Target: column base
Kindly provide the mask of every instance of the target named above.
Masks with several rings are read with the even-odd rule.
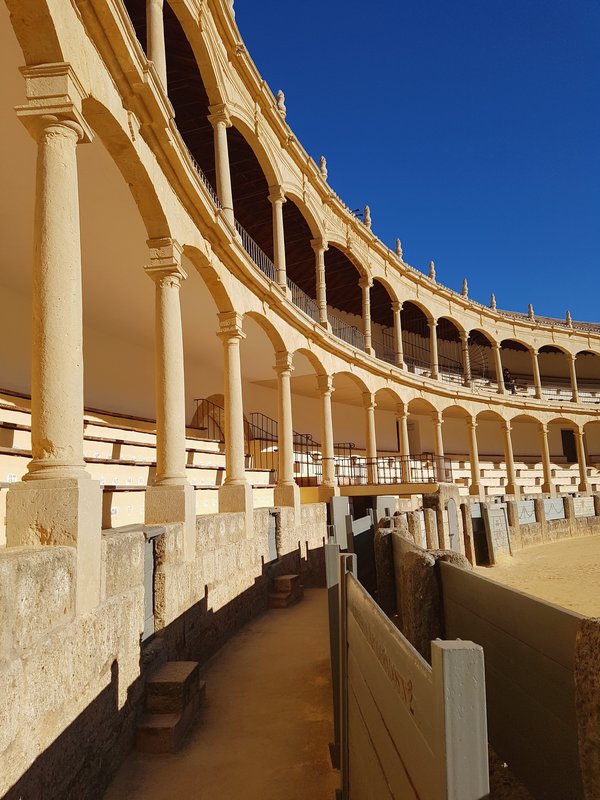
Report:
[[[556,496],[556,488],[553,484],[543,483],[541,489],[542,489],[542,493],[547,494],[548,494],[552,497]]]
[[[276,507],[288,507],[293,508],[297,519],[299,519],[301,501],[300,500],[300,488],[295,482],[292,484],[286,484],[276,485],[274,492],[274,503]]]
[[[578,492],[588,494],[590,494],[590,484],[586,482],[587,483],[579,483],[578,486]]]
[[[101,575],[101,541],[102,489],[99,483],[88,478],[65,478],[59,479],[21,482],[12,485],[7,494],[6,523],[6,542],[8,547],[25,546],[65,546],[76,548],[76,572],[75,605],[77,615],[96,609],[100,601]]]
[[[469,494],[470,496],[474,496],[481,497],[482,493],[480,484],[471,484],[469,487]]]
[[[332,497],[340,495],[340,491],[339,486],[335,485],[321,484],[318,488],[319,503],[320,502],[328,503]]]
[[[228,484],[226,483],[219,488],[219,513],[244,513],[246,516],[246,534],[248,538],[252,537],[254,528],[253,513],[253,497],[252,488],[248,482],[244,481],[243,483],[237,484]]]
[[[520,496],[520,487],[515,484],[506,484],[504,495],[511,495],[517,498]]]
[[[194,559],[196,551],[196,522],[195,491],[192,485],[186,482],[179,485],[161,484],[148,487],[145,497],[145,524],[160,524],[183,523],[183,551],[185,560],[190,561]]]

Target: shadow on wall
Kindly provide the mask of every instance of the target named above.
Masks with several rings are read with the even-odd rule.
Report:
[[[296,550],[274,561],[263,563],[261,575],[255,579],[254,585],[216,611],[208,608],[210,597],[206,587],[204,598],[142,644],[140,652],[140,676],[128,687],[126,702],[119,709],[119,663],[114,659],[110,669],[110,682],[85,709],[34,762],[4,796],[4,800],[100,800],[126,755],[133,747],[137,720],[143,711],[143,695],[145,678],[167,660],[193,660],[204,663],[250,620],[266,611],[271,580],[276,576],[290,573],[299,574],[305,586],[325,586],[324,548],[305,549],[306,557],[302,557],[300,541]],[[47,691],[58,691],[61,687],[53,687]]]

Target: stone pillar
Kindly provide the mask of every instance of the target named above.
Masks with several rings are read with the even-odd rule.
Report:
[[[402,457],[402,478],[405,483],[410,482],[410,466],[409,462],[410,454],[410,446],[408,432],[408,421],[409,413],[404,407],[400,406],[397,412],[396,418],[399,424],[400,454]]]
[[[377,449],[375,419],[375,410],[376,406],[375,397],[370,391],[363,393],[363,404],[366,414],[365,420],[366,426],[366,450],[368,483],[374,485],[378,483],[377,460]]]
[[[85,468],[83,456],[83,323],[79,205],[76,152],[78,143],[91,141],[92,135],[81,114],[82,87],[68,63],[22,68],[30,104],[17,108],[17,113],[37,143],[37,158],[33,239],[32,300],[31,425],[32,457],[23,482],[12,484],[7,496],[7,546],[54,545],[76,547],[76,610],[78,614],[92,610],[100,601],[102,492],[100,485],[91,479]]]
[[[246,512],[247,532],[252,530],[253,503],[252,490],[246,478],[245,465],[245,443],[240,351],[240,342],[245,336],[242,330],[242,317],[235,312],[228,312],[219,314],[220,330],[218,334],[224,345],[224,428],[226,464],[226,480],[219,490],[219,512]]]
[[[469,333],[465,331],[461,331],[460,334],[462,350],[463,364],[463,381],[465,386],[470,386],[472,380],[470,359],[469,346],[468,348],[469,340]]]
[[[542,485],[542,492],[547,493],[553,496],[556,494],[555,486],[552,480],[552,476],[550,455],[548,437],[548,425],[544,423],[540,423],[540,434],[542,461],[544,477],[544,481]]]
[[[431,378],[435,379],[439,378],[438,352],[437,331],[437,320],[433,319],[429,319],[428,324],[430,332],[430,347],[431,369]]]
[[[572,391],[572,402],[579,402],[578,386],[576,368],[576,355],[571,354],[567,354],[567,358],[569,359],[570,379]]]
[[[292,407],[291,391],[292,355],[285,350],[276,354],[276,364],[275,368],[278,378],[278,473],[274,496],[275,506],[292,506],[298,514],[300,505],[300,490],[294,479],[294,453]]]
[[[333,377],[325,374],[317,376],[318,389],[321,395],[321,428],[322,450],[322,486],[333,495],[339,492],[335,469],[334,440],[333,430],[332,409]]]
[[[433,416],[433,420],[435,431],[435,445],[436,467],[436,475],[438,482],[443,482],[443,466],[442,461],[444,458],[443,433],[442,434],[443,417],[442,412],[437,411]]]
[[[163,13],[163,0],[146,0],[147,51],[147,58],[154,63],[158,75],[163,85],[165,92],[167,91],[167,69],[165,39]]]
[[[516,481],[516,476],[511,433],[512,427],[510,422],[501,422],[504,438],[504,450],[508,483],[505,488],[505,494],[513,495],[517,497],[520,491]]]
[[[586,458],[584,443],[584,431],[583,427],[578,426],[575,431],[578,466],[579,464],[580,482],[578,488],[580,492],[590,493],[590,485],[588,480]]]
[[[539,369],[538,356],[538,351],[534,347],[530,348],[530,352],[532,360],[532,367],[534,382],[535,392],[535,396],[538,400],[542,398],[542,389],[540,373]]]
[[[392,301],[392,307],[394,323],[394,351],[395,363],[400,369],[404,369],[403,348],[401,317],[401,311],[404,303],[397,301]]]
[[[506,394],[506,388],[504,384],[502,360],[501,359],[501,349],[500,344],[494,341],[492,343],[492,347],[494,354],[494,358],[496,377],[498,387],[497,392],[500,394]]]
[[[372,346],[372,330],[370,304],[370,289],[374,283],[370,277],[364,277],[359,280],[359,285],[362,290],[362,307],[363,327],[365,350],[368,354],[374,354],[374,350]]]
[[[469,449],[471,472],[471,484],[469,487],[469,495],[481,496],[480,471],[478,447],[476,432],[477,428],[477,422],[472,418],[467,419],[467,425],[469,440]]]
[[[285,239],[283,216],[283,205],[286,201],[285,195],[283,189],[279,186],[274,186],[270,188],[269,200],[272,206],[273,241],[274,263],[276,270],[276,281],[278,285],[285,289],[287,287],[286,272],[286,262]]]
[[[230,166],[228,148],[228,139],[227,130],[232,124],[229,114],[224,104],[209,107],[210,115],[208,119],[213,126],[214,136],[214,151],[215,157],[216,187],[217,193],[225,218],[234,226],[234,213]]]
[[[325,328],[329,328],[327,308],[326,276],[325,267],[325,253],[328,249],[328,243],[323,239],[318,238],[311,240],[311,245],[315,253],[316,259],[316,299],[319,312],[319,324]]]
[[[155,284],[155,389],[157,422],[156,437],[156,477],[153,485],[147,489],[145,501],[145,520],[147,524],[184,523],[184,558],[191,561],[195,555],[196,527],[195,492],[186,477],[186,438],[184,362],[180,296],[181,283],[187,276],[181,265],[181,247],[171,239],[149,240],[151,263],[145,269]]]

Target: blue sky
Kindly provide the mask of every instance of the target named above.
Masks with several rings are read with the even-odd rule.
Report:
[[[600,1],[591,0],[431,0],[366,3],[335,0],[283,3],[279,0],[235,0],[236,17],[243,38],[262,75],[275,93],[281,87],[286,94],[287,120],[307,151],[316,159],[327,156],[330,184],[351,208],[371,207],[374,232],[391,247],[399,235],[407,262],[424,271],[433,258],[439,281],[459,291],[466,276],[471,296],[486,303],[494,290],[499,307],[526,312],[530,301],[538,314],[563,317],[568,307],[575,319],[600,321]]]

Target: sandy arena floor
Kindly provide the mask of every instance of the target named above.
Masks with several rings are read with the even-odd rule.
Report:
[[[517,552],[511,559],[500,565],[489,568],[483,567],[475,568],[478,573],[505,585],[513,587],[548,601],[588,616],[600,617],[600,536],[563,540]]]

